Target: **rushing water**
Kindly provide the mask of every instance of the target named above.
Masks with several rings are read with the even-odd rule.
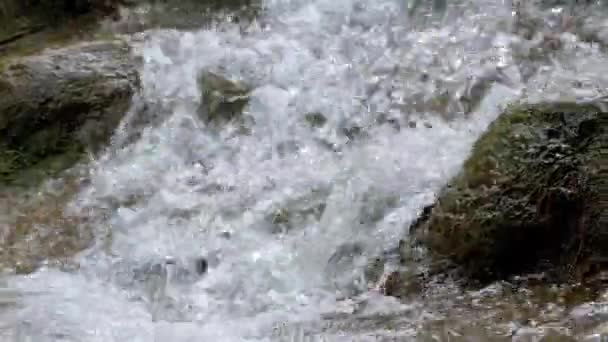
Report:
[[[416,299],[402,303],[369,289],[364,269],[371,259],[396,247],[410,223],[466,158],[472,144],[506,104],[525,95],[532,101],[575,96],[586,98],[601,96],[607,84],[605,59],[596,46],[580,43],[575,36],[566,34],[560,52],[543,60],[525,61],[517,53],[526,43],[509,33],[513,22],[511,6],[495,0],[463,1],[449,5],[444,15],[408,17],[407,2],[394,0],[267,0],[265,12],[250,26],[226,23],[192,33],[169,30],[150,31],[137,44],[144,61],[142,68],[143,89],[110,151],[92,164],[90,180],[68,209],[96,214],[96,245],[76,256],[77,269],[45,267],[28,276],[10,277],[7,285],[22,292],[13,303],[4,303],[3,321],[31,341],[249,341],[304,340],[306,332],[311,341],[369,341],[420,336],[421,323],[442,314],[430,303]],[[228,125],[219,131],[204,126],[195,113],[200,97],[195,77],[204,69],[250,84],[255,89],[247,111],[256,121],[249,136]],[[457,92],[476,74],[501,66],[511,79],[510,87],[496,84],[473,113],[459,116],[451,107],[441,116],[417,104],[444,91]],[[130,122],[146,103],[148,123],[133,142]],[[334,252],[357,243],[356,256],[328,263]],[[319,111],[328,121],[319,129],[306,124],[305,115]],[[196,273],[196,259],[206,257],[208,269],[204,276]],[[522,64],[535,72],[523,84],[520,71]],[[466,319],[485,319],[455,310],[450,313]],[[288,223],[276,219],[276,212],[289,213]],[[488,292],[470,294],[479,304]],[[356,137],[345,134],[355,127],[363,133]],[[493,293],[506,291],[498,284],[487,291]]]

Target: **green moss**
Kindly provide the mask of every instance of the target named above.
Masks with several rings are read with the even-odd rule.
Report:
[[[0,152],[0,179],[5,180],[12,179],[14,172],[19,169],[20,165],[20,156],[18,152],[9,150],[5,150]]]
[[[13,151],[3,151],[0,155],[0,186],[10,186],[29,187],[38,185],[46,179],[56,176],[65,170],[79,162],[84,155],[83,151],[77,145],[72,148],[44,156],[38,156],[26,155]]]
[[[57,123],[43,129],[35,131],[21,139],[17,143],[0,145],[0,186],[35,186],[45,179],[54,176],[78,162],[84,154],[85,149],[83,145],[74,139],[69,131]]]
[[[597,122],[602,113],[593,107],[565,103],[548,105],[511,107],[490,126],[487,131],[476,143],[462,170],[439,195],[437,202],[421,233],[422,239],[437,255],[447,257],[461,265],[469,276],[483,280],[491,280],[511,274],[538,269],[539,262],[554,265],[553,270],[561,276],[571,274],[573,264],[577,264],[593,253],[590,242],[596,235],[587,228],[596,225],[594,215],[601,209],[595,201],[597,189],[590,181],[595,173],[590,168],[593,160],[597,160],[605,132]]]

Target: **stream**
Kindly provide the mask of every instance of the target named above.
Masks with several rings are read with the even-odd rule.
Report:
[[[608,331],[608,299],[570,308],[566,288],[519,289],[501,281],[480,291],[461,291],[447,278],[425,286],[425,294],[402,300],[380,295],[366,269],[373,259],[382,258],[384,273],[397,268],[423,268],[416,260],[400,265],[391,253],[408,234],[408,226],[463,163],[475,141],[508,103],[515,101],[577,100],[604,96],[608,85],[608,63],[602,49],[565,32],[559,50],[543,58],[521,57],[527,43],[512,33],[513,9],[509,3],[495,0],[453,1],[442,11],[432,11],[424,5],[410,18],[407,0],[266,0],[263,13],[250,25],[225,21],[199,31],[152,30],[130,37],[143,60],[141,72],[143,88],[108,150],[91,164],[88,179],[66,210],[89,213],[94,219],[94,244],[71,260],[71,267],[44,266],[32,274],[6,277],[0,303],[1,341],[173,342],[202,341],[513,341],[600,341],[597,328]],[[245,113],[255,119],[250,134],[242,134],[230,123],[218,130],[206,126],[195,113],[201,99],[196,76],[204,69],[247,84],[254,89]],[[463,91],[474,76],[499,66],[511,81],[492,85],[469,114],[457,114],[450,107],[442,114],[420,105],[427,99]],[[565,9],[554,7],[537,12],[549,21]],[[307,124],[310,113],[318,113],[325,123],[320,128]],[[146,127],[129,125],[145,113]]]

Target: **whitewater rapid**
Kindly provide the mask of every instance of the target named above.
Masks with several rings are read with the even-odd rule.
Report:
[[[446,121],[442,116],[411,110],[412,95],[422,98],[436,96],[438,84],[461,84],[484,63],[502,65],[517,82],[520,73],[514,66],[509,27],[513,10],[499,1],[476,1],[449,8],[442,21],[422,23],[409,21],[402,1],[327,0],[301,1],[274,0],[265,2],[266,11],[250,26],[226,23],[194,32],[170,30],[149,31],[135,44],[144,59],[141,72],[143,88],[106,154],[91,163],[91,178],[68,209],[95,214],[96,243],[75,258],[76,269],[43,268],[30,275],[7,278],[9,287],[27,291],[3,316],[31,341],[125,341],[275,341],[282,338],[302,339],[305,329],[322,341],[374,341],[393,336],[416,337],[416,323],[424,317],[424,302],[402,303],[369,290],[366,284],[357,283],[371,259],[397,246],[399,239],[407,238],[407,227],[424,206],[432,202],[437,190],[458,170],[476,139],[507,104],[523,95],[522,83],[513,89],[496,84],[475,112]],[[205,126],[195,113],[201,97],[195,78],[204,69],[250,85],[254,90],[246,113],[256,120],[249,136],[228,125],[218,132]],[[561,78],[588,77],[604,82],[596,73],[602,61],[591,48],[563,53],[569,60],[584,58],[588,66],[559,63]],[[382,319],[364,328],[340,327],[333,323],[343,313],[358,317],[390,317],[409,324],[395,330]],[[358,256],[327,273],[328,261],[336,249],[352,242],[363,246]],[[563,82],[548,70],[542,77],[531,79],[527,95],[534,100],[536,84],[545,84],[552,96],[563,90]],[[210,266],[204,275],[179,277],[179,267],[191,273],[193,260],[205,257]],[[271,217],[281,209],[298,214],[288,226],[275,223]],[[328,120],[321,129],[306,126],[305,115],[319,112]],[[129,140],[135,128],[129,122],[139,115],[147,116],[136,140]],[[356,126],[366,134],[351,140],[343,131]],[[380,114],[392,118],[400,128],[376,120]],[[168,257],[178,265],[165,264]]]

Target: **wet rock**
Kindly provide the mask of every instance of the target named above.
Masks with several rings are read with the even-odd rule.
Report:
[[[338,245],[329,259],[325,268],[325,273],[339,292],[346,297],[352,297],[367,291],[375,291],[387,296],[402,298],[419,292],[420,278],[410,271],[397,268],[398,248],[386,250],[374,255],[364,243],[353,241]]]
[[[399,290],[402,289],[402,286],[399,272],[392,272],[386,277],[380,285],[381,292],[387,296],[396,296]]]
[[[475,68],[467,68],[457,71],[450,78],[440,77],[425,82],[430,84],[417,91],[412,91],[393,99],[392,110],[409,114],[407,118],[407,124],[412,125],[412,114],[419,114],[423,117],[429,114],[440,116],[444,120],[452,120],[461,117],[467,117],[479,109],[485,98],[489,95],[496,85],[500,85],[514,91],[518,89],[517,71],[515,67],[506,67],[491,61],[485,61]]]
[[[87,216],[69,212],[66,207],[80,188],[81,182],[74,180],[64,182],[61,190],[57,192],[37,191],[34,196],[25,195],[22,190],[18,193],[10,191],[5,201],[0,194],[0,217],[4,217],[0,223],[0,268],[6,268],[16,273],[25,274],[33,272],[44,262],[64,269],[70,267],[70,258],[78,252],[89,246],[93,240],[93,235]]]
[[[608,46],[608,20],[606,20],[604,16],[594,17],[596,18],[587,16],[581,18],[580,23],[576,26],[578,35],[583,41],[599,43],[600,45],[604,47]]]
[[[380,125],[378,126],[385,125],[391,128],[396,132],[398,132],[401,130],[402,124],[400,121],[400,118],[396,115],[392,115],[385,113],[378,113],[376,116],[375,120],[375,124]],[[410,124],[410,128],[416,128],[411,126]]]
[[[368,288],[374,288],[377,282],[381,284],[377,287],[381,287],[383,282],[382,279],[386,272],[386,260],[383,256],[379,256],[374,258],[369,262],[364,271],[364,275],[368,285]]]
[[[220,233],[219,236],[224,239],[228,240],[232,238],[233,233],[229,231],[224,231]]]
[[[365,277],[365,269],[367,258],[364,246],[358,242],[350,242],[339,245],[329,259],[325,268],[325,274],[332,282],[336,290],[346,297],[352,297],[368,289]]]
[[[208,264],[206,258],[202,257],[180,259],[176,259],[172,257],[167,257],[162,260],[150,260],[137,264],[127,261],[120,261],[112,267],[115,271],[117,283],[123,287],[128,288],[138,288],[143,290],[149,296],[164,296],[168,285],[174,286],[189,285],[201,279],[207,271]]]
[[[596,341],[603,336],[608,336],[608,322],[606,323],[600,324],[600,325],[593,329],[594,336]]]
[[[569,314],[570,324],[577,328],[582,329],[592,327],[597,328],[608,323],[608,306],[606,302],[589,302],[577,306],[571,310]]]
[[[201,257],[195,260],[195,268],[196,272],[198,275],[202,275],[206,273],[208,268],[208,263],[206,259]]]
[[[606,176],[603,172],[606,158],[608,115],[592,105],[556,103],[530,106],[512,106],[492,124],[475,145],[461,172],[441,191],[435,204],[416,224],[415,240],[426,245],[438,259],[448,259],[458,265],[467,279],[485,282],[528,272],[547,271],[547,280],[564,281],[573,278],[582,279],[592,268],[593,260],[606,259],[608,239],[606,215]]]
[[[351,259],[364,253],[364,248],[360,243],[354,242],[351,243],[347,243],[340,245],[332,255],[328,261],[328,265],[336,265],[340,262],[346,258]]]
[[[444,17],[446,13],[447,9],[447,1],[443,0],[434,0],[430,1],[422,0],[413,0],[412,2],[408,1],[408,15],[410,19],[415,21],[424,20],[428,20],[428,18],[432,18],[436,20]]]
[[[326,189],[317,189],[300,197],[291,199],[281,205],[279,208],[273,209],[266,219],[272,224],[272,232],[276,234],[281,233],[288,232],[298,227],[304,227],[307,223],[314,222],[318,222],[325,211],[327,198],[329,194]]]
[[[423,289],[421,281],[421,278],[410,272],[402,272],[396,271],[389,274],[380,281],[379,286],[380,291],[383,295],[403,299],[410,298],[420,294]]]
[[[244,109],[249,103],[251,90],[248,86],[241,82],[230,80],[218,74],[204,70],[198,77],[198,84],[201,91],[201,103],[198,109],[198,114],[200,119],[207,124],[217,127],[230,123],[237,123],[245,131],[251,123],[252,119],[244,114]]]
[[[382,261],[382,267],[376,266],[380,262],[380,258],[368,266],[369,271],[367,271],[366,276],[372,288],[376,290],[383,295],[397,298],[401,300],[405,300],[410,299],[419,295],[423,292],[425,279],[423,273],[419,271],[417,266],[409,268],[399,268],[393,267],[387,270],[387,260]],[[376,272],[371,273],[372,269]],[[377,271],[382,270],[381,273]]]
[[[314,128],[318,128],[322,127],[327,123],[327,119],[326,116],[319,112],[311,112],[313,113],[308,113],[303,116],[305,120],[310,126]]]
[[[484,66],[470,75],[461,86],[452,91],[453,97],[449,102],[445,111],[448,116],[455,111],[463,113],[467,115],[472,113],[479,108],[480,104],[495,84],[500,84],[515,90],[516,84],[512,78],[502,67],[494,66]]]
[[[80,15],[88,13],[92,11],[97,11],[103,14],[109,14],[117,11],[119,6],[127,4],[129,0],[65,0],[61,1],[53,1],[61,4],[61,9],[71,15]]]
[[[121,7],[119,19],[104,23],[111,31],[125,33],[134,33],[153,28],[169,28],[182,30],[197,29],[210,24],[228,19],[233,22],[237,22],[247,24],[259,16],[263,9],[261,1],[255,0],[165,0],[161,1],[151,0],[123,0],[125,6]]]
[[[170,267],[169,274],[170,282],[177,285],[182,284],[191,284],[197,281],[207,273],[209,266],[209,262],[207,258],[203,257],[196,257],[185,260],[170,260],[165,263]]]
[[[0,61],[0,185],[11,184],[28,185],[63,170],[78,161],[85,151],[97,152],[103,148],[128,109],[133,95],[140,86],[135,62],[126,43],[117,40],[89,42],[58,49],[50,49],[34,55]]]
[[[287,140],[278,143],[275,150],[278,155],[283,158],[286,157],[296,154],[300,151],[300,146],[297,140]]]
[[[11,20],[22,21],[32,21],[43,22],[49,24],[55,24],[60,20],[94,12],[98,12],[102,14],[108,14],[117,10],[119,5],[124,4],[127,0],[45,0],[33,1],[11,0],[4,0],[0,12],[0,20],[5,24],[0,26],[9,25]]]
[[[379,193],[373,190],[365,192],[361,196],[362,205],[358,217],[358,223],[364,226],[373,226],[382,220],[390,211],[398,206],[400,199],[399,193]]]
[[[349,141],[354,141],[369,137],[369,133],[365,131],[366,130],[362,127],[355,125],[350,125],[352,126],[343,127],[340,129],[340,133],[344,135],[348,140]]]

